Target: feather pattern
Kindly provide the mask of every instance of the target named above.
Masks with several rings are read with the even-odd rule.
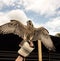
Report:
[[[0,34],[6,34],[11,33],[16,34],[20,37],[24,39],[24,41],[32,41],[41,40],[41,41],[45,46],[47,49],[51,50],[55,50],[54,44],[53,43],[49,35],[49,34],[48,30],[43,27],[38,28],[34,28],[34,27],[31,21],[30,20],[27,22],[27,26],[22,24],[22,23],[16,20],[11,20],[10,22],[0,26]]]

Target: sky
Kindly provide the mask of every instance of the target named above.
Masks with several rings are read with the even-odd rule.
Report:
[[[34,26],[38,28],[39,27],[43,26],[44,27],[48,30],[50,35],[55,35],[55,34],[60,32],[60,0],[0,0],[0,25],[2,25],[8,22],[12,19],[14,19],[18,20],[24,24],[26,24],[26,21],[30,20],[29,19],[33,22]]]

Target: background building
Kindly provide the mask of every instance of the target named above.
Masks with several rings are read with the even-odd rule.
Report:
[[[19,48],[18,44],[19,46],[19,43],[23,40],[20,38],[16,35],[12,34],[8,34],[4,35],[0,34],[0,61],[14,61],[18,55],[17,52]],[[43,44],[42,45],[42,57],[43,61],[60,61],[60,37],[52,36],[51,37],[51,38],[53,41],[56,48],[56,51],[54,52],[50,51],[50,52],[45,48]],[[35,44],[35,50],[26,58],[24,59],[27,61],[38,61],[38,47],[37,43],[38,45],[37,41],[33,43]]]

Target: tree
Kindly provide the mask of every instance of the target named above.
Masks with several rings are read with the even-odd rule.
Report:
[[[60,37],[60,33],[58,33],[54,36]]]

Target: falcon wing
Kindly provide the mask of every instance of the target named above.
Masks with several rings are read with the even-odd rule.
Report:
[[[35,33],[34,38],[34,40],[41,40],[41,41],[45,46],[47,48],[50,50],[55,50],[55,48],[51,39],[49,35],[49,32],[44,28],[43,27],[35,29],[34,35]]]
[[[5,24],[1,26],[0,27],[0,34],[7,34],[11,33],[19,35],[18,36],[23,38],[24,37],[24,33],[28,32],[27,31],[26,28],[23,24],[16,20],[11,20],[10,22]]]

